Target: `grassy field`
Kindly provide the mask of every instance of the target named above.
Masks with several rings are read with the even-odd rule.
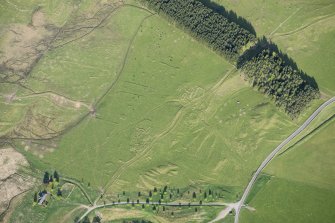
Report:
[[[17,1],[7,1],[0,9],[6,13],[0,14],[3,27],[16,23],[29,24],[33,12],[40,6],[48,22],[60,27],[62,31],[33,68],[23,85],[1,83],[1,96],[0,136],[18,138],[13,142],[39,172],[53,169],[82,183],[94,201],[104,191],[104,198],[97,203],[114,200],[124,191],[133,199],[139,191],[146,193],[156,187],[180,188],[183,192],[213,189],[221,193],[218,200],[230,202],[237,200],[255,169],[271,150],[292,132],[323,100],[315,101],[299,119],[293,121],[283,112],[278,110],[270,99],[250,87],[233,65],[164,19],[142,8],[134,1],[126,1],[134,5],[116,5],[100,8],[104,1],[49,1],[28,1],[24,4]],[[64,216],[72,220],[82,212],[73,202],[88,204],[77,187],[68,199],[72,202],[55,202],[45,209],[31,208],[31,193],[14,212],[11,222],[28,222],[28,218],[36,222],[61,222]],[[193,210],[181,210],[178,221],[166,215],[155,215],[148,209],[137,216],[132,214],[133,210],[127,206],[129,216],[124,213],[124,218],[143,217],[162,222],[184,222],[188,219],[201,222],[213,218],[220,209],[206,210],[201,214],[195,214]],[[277,24],[292,13],[283,6],[269,4],[269,9],[278,8],[278,17],[266,26],[268,19],[254,22],[257,33],[270,34]],[[292,171],[291,178],[283,176],[286,171],[261,185],[285,184],[299,173]],[[330,80],[317,79],[323,91],[328,94],[333,91]],[[275,163],[267,170],[273,175],[284,164]],[[103,22],[89,31],[85,27],[95,20]],[[114,210],[104,210],[111,221],[116,220]],[[249,3],[242,2],[240,15],[247,11]],[[263,191],[262,186],[250,203],[255,202]],[[10,20],[7,11],[20,11]],[[191,195],[186,195],[178,200],[189,202]],[[317,159],[317,155],[310,155],[306,162]],[[233,217],[229,216],[224,222],[232,222]],[[324,184],[329,186],[330,180],[324,179]],[[327,77],[320,73],[316,78]],[[78,26],[82,27],[81,31],[75,30]],[[295,148],[286,154],[296,152]],[[60,9],[65,14],[57,14]],[[334,111],[329,110],[325,117]],[[233,9],[233,3],[227,5]],[[123,201],[127,196],[121,196]]]
[[[296,61],[298,67],[311,76],[315,77],[321,91],[329,97],[335,95],[335,66],[331,59],[335,56],[335,47],[332,41],[335,37],[335,6],[332,0],[317,0],[303,1],[297,0],[271,1],[255,0],[251,1],[245,0],[236,1],[226,0],[216,0],[214,1],[222,5],[228,10],[232,10],[249,21],[255,29],[258,36],[266,36],[279,46],[280,50],[287,54]]]
[[[161,223],[174,222],[180,223],[185,222],[200,222],[207,222],[212,219],[217,215],[220,210],[219,208],[207,207],[196,208],[192,207],[189,208],[167,207],[163,211],[162,207],[156,207],[156,210],[152,210],[152,206],[145,206],[144,210],[139,204],[139,206],[135,205],[133,208],[131,205],[127,205],[122,207],[122,206],[115,208],[105,208],[98,211],[104,216],[105,222],[109,222],[114,223],[126,221],[131,220],[144,220],[149,221],[154,223],[163,222]],[[90,218],[92,219],[94,217],[94,213]]]
[[[331,210],[334,200],[335,194],[334,190],[329,190],[311,186],[309,184],[292,181],[280,178],[274,177],[256,196],[249,205],[257,209],[255,211],[243,210],[241,213],[240,221],[249,223],[270,222],[276,223],[283,222],[307,222],[305,223],[320,222],[329,223],[333,222],[334,214]]]
[[[249,87],[233,68],[220,57],[193,40],[184,33],[156,15],[144,21],[132,43],[122,73],[112,89],[97,106],[96,117],[89,117],[62,139],[57,150],[46,157],[46,162],[67,175],[89,182],[96,187],[105,187],[109,194],[116,194],[123,190],[132,191],[151,189],[155,186],[162,186],[166,184],[177,187],[199,186],[208,184],[232,186],[241,189],[249,179],[251,172],[271,149],[296,126],[285,114],[278,112],[269,100]],[[110,19],[117,28],[118,17],[122,18],[131,13],[137,12],[146,16],[141,10],[130,8],[123,8]],[[68,90],[79,92],[74,87]],[[89,88],[90,84],[79,86]],[[34,73],[40,72],[38,67]],[[133,27],[128,24],[127,28]],[[240,174],[236,175],[237,170]]]
[[[274,176],[259,190],[255,187],[253,193],[258,193],[251,197],[249,205],[257,210],[252,212],[246,210],[242,212],[241,222],[318,222],[332,222],[334,218],[334,213],[330,211],[335,198],[335,194],[334,185],[335,181],[334,174],[334,161],[335,153],[333,149],[334,141],[333,133],[335,129],[335,123],[333,119],[326,123],[315,133],[311,135],[308,139],[304,140],[297,144],[288,151],[277,157],[264,171]]]

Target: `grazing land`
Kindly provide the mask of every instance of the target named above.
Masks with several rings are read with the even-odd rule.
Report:
[[[224,57],[205,41],[165,16],[136,0],[60,1],[29,0],[25,1],[5,0],[0,6],[0,154],[5,154],[10,147],[11,157],[0,156],[0,167],[12,166],[6,176],[14,173],[13,178],[0,177],[1,186],[16,179],[20,187],[1,201],[1,217],[6,222],[76,222],[102,218],[103,222],[143,221],[154,222],[210,222],[225,208],[239,200],[253,173],[270,152],[305,121],[319,105],[335,94],[334,68],[331,58],[335,51],[335,45],[330,45],[334,32],[332,10],[335,6],[331,2],[316,0],[309,4],[303,4],[299,1],[275,1],[271,2],[239,0],[240,4],[224,0],[216,1],[249,21],[258,37],[264,35],[278,45],[280,50],[296,60],[298,67],[316,78],[322,97],[303,104],[304,108],[294,117],[277,107],[273,99],[254,88],[245,78],[245,74],[230,57]],[[247,201],[249,209],[243,209],[240,222],[271,222],[273,216],[280,222],[318,222],[321,214],[325,223],[334,218],[331,212],[321,213],[334,203],[334,157],[332,133],[335,129],[333,118],[335,112],[333,105],[328,107],[295,139],[274,159],[257,182]],[[51,194],[45,204],[39,206],[35,200],[36,193],[46,189]],[[54,188],[53,180],[43,179],[43,173],[56,171],[60,174],[60,181]],[[234,59],[249,47],[240,44],[233,53]],[[226,216],[221,222],[234,222],[234,211]],[[292,202],[282,207],[288,195]],[[254,4],[262,9],[255,12]],[[56,187],[62,194],[56,196]]]
[[[332,97],[335,93],[335,65],[331,61],[335,54],[335,46],[331,43],[335,36],[335,6],[333,0],[317,0],[303,1],[297,0],[269,1],[255,0],[251,1],[245,0],[234,1],[226,0],[214,0],[219,4],[224,6],[227,11],[232,10],[238,15],[248,20],[256,30],[257,36],[266,36],[278,45],[281,51],[288,54],[297,64],[299,68],[315,78],[321,91],[327,97]]]
[[[332,222],[334,218],[334,213],[330,211],[324,211],[332,207],[335,197],[334,185],[335,181],[333,176],[334,170],[334,159],[335,155],[333,150],[334,138],[332,133],[335,129],[335,125],[334,120],[331,120],[320,129],[306,140],[304,140],[294,146],[288,151],[276,158],[265,170],[266,174],[271,174],[270,178],[251,200],[248,204],[257,210],[252,212],[246,210],[242,211],[241,222],[305,222]]]

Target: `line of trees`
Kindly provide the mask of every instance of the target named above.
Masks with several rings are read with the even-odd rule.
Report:
[[[46,171],[44,174],[43,181],[44,184],[48,184],[49,182],[53,182],[54,178],[56,182],[59,182],[59,175],[57,171],[54,171],[53,176]]]
[[[175,21],[179,25],[186,29],[195,37],[208,43],[209,46],[221,54],[223,54],[229,61],[236,61],[243,46],[244,46],[249,42],[256,40],[256,36],[238,25],[230,21],[222,15],[207,7],[202,3],[196,0],[143,0],[147,3],[148,7],[159,13],[162,13]]]
[[[210,47],[222,54],[229,60],[236,63],[237,68],[241,68],[245,73],[247,78],[257,89],[273,98],[277,106],[281,107],[292,117],[297,117],[310,101],[320,96],[318,87],[314,79],[308,76],[298,68],[292,59],[281,53],[276,45],[269,42],[264,38],[256,40],[255,33],[249,31],[238,24],[229,21],[227,11],[219,14],[220,10],[208,0],[142,0],[152,9],[161,14],[163,14],[174,20],[179,25],[186,29],[195,37],[208,43]],[[244,50],[249,42],[253,46],[246,50]]]
[[[240,57],[237,66],[243,70],[246,77],[252,85],[265,94],[274,99],[276,105],[283,108],[291,117],[297,117],[310,101],[319,97],[319,90],[314,79],[309,77],[294,65],[287,61],[278,49],[272,49],[271,46],[272,43],[268,43],[266,39],[265,39],[259,41],[263,42],[248,50],[245,54]]]

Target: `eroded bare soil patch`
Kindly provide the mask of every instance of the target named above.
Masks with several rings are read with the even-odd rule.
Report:
[[[17,152],[12,148],[5,148],[0,150],[0,214],[7,210],[11,200],[16,196],[27,190],[31,188],[34,183],[33,179],[26,176],[22,176],[19,172],[20,167],[26,167],[29,165],[24,156]]]

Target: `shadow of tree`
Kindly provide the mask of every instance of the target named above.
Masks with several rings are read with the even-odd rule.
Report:
[[[242,68],[245,63],[249,61],[253,58],[255,57],[264,50],[268,50],[271,52],[275,52],[279,58],[281,58],[286,66],[288,66],[297,71],[297,72],[301,77],[304,80],[311,86],[318,91],[319,89],[318,85],[314,77],[307,75],[303,70],[299,69],[299,68],[295,61],[286,54],[281,51],[276,44],[268,40],[263,36],[263,37],[258,39],[257,43],[244,52],[238,59],[236,65],[238,69]]]
[[[254,28],[250,22],[244,18],[239,16],[233,11],[229,10],[229,11],[225,9],[225,7],[209,0],[197,0],[200,2],[217,13],[222,15],[223,16],[228,19],[228,21],[238,24],[241,27],[247,30],[251,33],[256,36],[256,32]]]

